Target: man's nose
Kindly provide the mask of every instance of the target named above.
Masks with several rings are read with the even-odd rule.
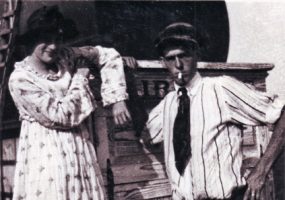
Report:
[[[183,69],[183,64],[180,59],[176,56],[175,59],[175,67],[178,69]]]

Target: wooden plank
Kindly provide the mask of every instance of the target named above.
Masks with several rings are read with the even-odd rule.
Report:
[[[101,169],[106,169],[106,161],[109,157],[110,158],[108,139],[108,129],[107,124],[106,117],[95,117],[96,112],[94,112],[94,118],[95,116],[94,122],[95,130],[94,132],[96,133],[97,143],[100,144],[96,147],[96,151],[100,153],[97,154],[97,159]]]
[[[3,149],[2,150],[3,156],[2,154],[2,159],[6,161],[11,161],[16,160],[16,139],[14,138],[12,139],[10,139],[2,140],[3,143],[2,146]]]
[[[169,184],[169,183],[168,179],[163,178],[163,179],[148,180],[146,181],[136,182],[129,184],[130,183],[117,184],[115,188],[115,192],[120,192],[125,191],[129,188],[130,189],[139,187],[144,185],[148,186],[146,185],[152,185],[165,184]]]
[[[269,70],[273,69],[274,65],[275,64],[265,63],[230,63],[206,62],[199,62],[198,65],[198,69],[203,70]]]
[[[133,183],[134,184],[120,184],[115,186],[115,199],[118,200],[144,199],[171,199],[171,188],[170,184],[167,179],[161,179],[159,180],[149,181]]]
[[[255,133],[252,126],[243,126],[243,128],[244,128],[242,132],[243,132],[242,141],[242,145],[245,146],[251,146],[255,147],[256,145],[256,138]]]
[[[132,155],[120,156],[113,158],[113,160],[112,165],[121,166],[137,164],[144,163],[148,163],[159,162],[164,163],[164,155],[162,151],[160,150],[155,150],[148,153],[147,152],[139,154]]]
[[[257,139],[257,144],[259,144],[260,150],[260,155],[264,155],[263,154],[265,151],[273,133],[272,131],[269,131],[268,127],[264,126],[258,126],[254,127],[255,129],[256,135],[258,136]]]
[[[128,183],[138,182],[143,181],[159,179],[167,178],[167,176],[165,170],[165,165],[159,162],[154,162],[152,163],[144,163],[128,165],[112,166],[112,168],[114,176],[114,180],[115,184]]]
[[[16,153],[18,152],[19,142],[19,138],[16,138]],[[16,154],[16,155],[17,155],[18,154]]]
[[[138,67],[141,68],[165,68],[161,65],[163,64],[158,60],[137,60]]]
[[[157,154],[162,153],[163,149],[163,148],[162,144],[153,145],[147,149],[140,143],[137,137],[136,136],[136,140],[130,141],[117,141],[113,142],[112,148],[113,148],[115,153],[114,156],[118,157],[131,156],[129,157],[136,155],[142,155],[146,156],[146,155],[151,153],[151,154],[155,153]],[[132,160],[128,160],[129,163]],[[134,132],[133,135],[135,134]],[[135,136],[130,136],[133,137]]]
[[[209,62],[198,62],[197,68],[200,70],[247,70],[245,71],[252,70],[270,70],[274,68],[274,64],[268,63],[229,63]],[[152,69],[155,68],[164,69],[163,65],[162,64],[159,60],[137,60],[138,68]]]
[[[15,166],[3,166],[3,180],[4,192],[8,192],[8,193],[12,192],[14,180],[13,180],[14,178]]]

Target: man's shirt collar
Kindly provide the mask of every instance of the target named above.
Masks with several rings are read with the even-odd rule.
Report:
[[[189,82],[189,83],[184,86],[187,89],[189,97],[190,96],[194,96],[196,93],[198,89],[199,84],[202,78],[201,77],[200,73],[197,72],[194,76]],[[174,84],[175,91],[179,91],[177,90],[182,86],[180,86],[175,83]]]

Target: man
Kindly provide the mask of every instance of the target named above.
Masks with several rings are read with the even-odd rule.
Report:
[[[162,58],[162,63],[169,71],[174,80],[175,90],[171,92],[151,111],[147,124],[150,134],[150,143],[164,142],[165,163],[167,172],[172,188],[173,199],[195,200],[200,199],[240,199],[249,200],[259,199],[266,177],[284,144],[285,138],[284,133],[285,123],[285,116],[282,109],[284,105],[278,98],[271,97],[261,92],[257,91],[233,78],[225,76],[217,77],[201,77],[197,70],[197,65],[199,44],[196,39],[194,27],[187,23],[175,23],[168,26],[160,33],[155,45]],[[248,177],[244,177],[241,173],[242,158],[241,145],[241,131],[239,126],[243,124],[251,125],[270,124],[275,124],[275,129],[273,135],[266,151]]]

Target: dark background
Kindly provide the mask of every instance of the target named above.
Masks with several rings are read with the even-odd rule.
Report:
[[[207,1],[203,2],[195,1],[109,1],[85,1],[81,2],[77,1],[50,1],[30,2],[23,2],[22,6],[24,11],[21,17],[21,27],[20,32],[25,31],[25,24],[28,17],[34,10],[44,5],[53,5],[57,4],[62,12],[67,18],[71,18],[75,21],[80,32],[79,40],[74,44],[81,45],[87,44],[90,45],[100,45],[110,47],[115,47],[122,55],[129,56],[133,56],[138,59],[158,59],[153,42],[159,32],[170,23],[179,21],[188,22],[194,25],[201,36],[200,43],[202,47],[202,61],[216,61],[225,62],[228,54],[229,40],[229,27],[227,11],[225,2],[221,1]]]
[[[221,61],[225,62],[227,58],[229,42],[229,27],[226,6],[224,2],[95,2],[95,16],[97,23],[97,34],[98,42],[106,46],[112,45],[120,51],[124,55],[128,55],[133,56],[138,59],[157,59],[157,55],[154,49],[153,42],[157,35],[163,28],[171,23],[181,21],[190,23],[196,27],[201,36],[200,42],[202,49],[202,61]]]

